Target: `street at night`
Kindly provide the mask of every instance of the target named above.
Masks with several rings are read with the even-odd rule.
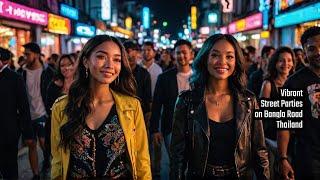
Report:
[[[0,179],[44,180],[89,179],[180,180],[184,179],[241,180],[320,180],[320,0],[0,0]]]

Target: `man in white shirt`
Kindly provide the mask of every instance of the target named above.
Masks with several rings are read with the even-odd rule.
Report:
[[[141,63],[142,67],[143,67],[149,71],[151,78],[151,92],[152,96],[153,96],[157,79],[158,77],[162,72],[162,70],[160,66],[154,62],[156,60],[154,60],[156,53],[154,48],[154,44],[151,42],[145,42],[143,45],[142,49],[143,53],[143,59]]]
[[[30,165],[34,175],[33,179],[40,179],[39,170],[37,148],[37,139],[39,139],[41,149],[43,150],[44,158],[43,170],[47,171],[49,169],[50,161],[49,162],[50,156],[46,152],[44,147],[45,143],[45,125],[48,116],[46,110],[45,104],[46,97],[46,93],[48,85],[52,79],[54,72],[54,70],[47,66],[45,66],[41,60],[41,51],[39,45],[35,43],[28,43],[24,45],[25,50],[24,55],[26,59],[26,65],[23,69],[22,74],[26,83],[27,91],[30,107],[30,111],[33,129],[34,131],[35,141],[28,144],[29,150],[29,155]]]
[[[155,88],[156,82],[158,77],[162,72],[162,70],[160,66],[154,62],[156,60],[154,60],[156,53],[154,48],[154,44],[151,42],[144,42],[142,49],[143,60],[141,61],[140,65],[148,71],[150,75],[151,79],[151,94],[152,98],[155,90]],[[149,140],[151,160],[152,172],[153,178],[158,178],[160,175],[161,152],[161,145],[154,145],[150,139],[150,137],[149,136]],[[146,122],[150,122],[150,117],[151,116],[147,117]],[[152,104],[151,102],[150,107],[151,109]]]

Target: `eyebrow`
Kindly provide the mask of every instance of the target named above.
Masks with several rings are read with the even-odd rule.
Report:
[[[98,53],[102,53],[108,55],[109,55],[107,52],[100,50],[96,52],[96,54]],[[121,55],[120,54],[116,54],[113,56],[121,57]]]
[[[217,52],[220,53],[220,51],[215,49],[212,49],[213,52]],[[233,51],[228,51],[225,53],[236,53]]]

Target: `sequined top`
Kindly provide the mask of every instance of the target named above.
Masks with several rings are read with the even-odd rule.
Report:
[[[128,155],[124,134],[119,122],[116,110],[116,106],[114,104],[106,119],[103,123],[98,129],[94,130],[90,129],[88,126],[84,125],[81,130],[74,138],[71,144],[70,151],[70,161],[69,168],[68,177],[73,179],[94,178],[110,178],[115,179],[119,178],[132,179],[131,167],[130,162]]]

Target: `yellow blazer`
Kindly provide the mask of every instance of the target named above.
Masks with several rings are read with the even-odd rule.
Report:
[[[120,124],[123,130],[129,155],[131,161],[131,165],[133,170],[133,175],[134,179],[140,179],[147,180],[151,179],[151,169],[147,135],[145,124],[141,107],[139,101],[135,98],[125,95],[119,93],[114,91],[111,91],[116,104],[116,108],[119,119]],[[67,122],[67,116],[63,111],[67,103],[67,95],[58,99],[55,103],[52,108],[51,133],[51,147],[52,159],[51,166],[52,164],[51,175],[52,179],[61,179],[66,180],[69,165],[70,151],[68,148],[66,151],[59,145],[60,141],[60,127]]]

